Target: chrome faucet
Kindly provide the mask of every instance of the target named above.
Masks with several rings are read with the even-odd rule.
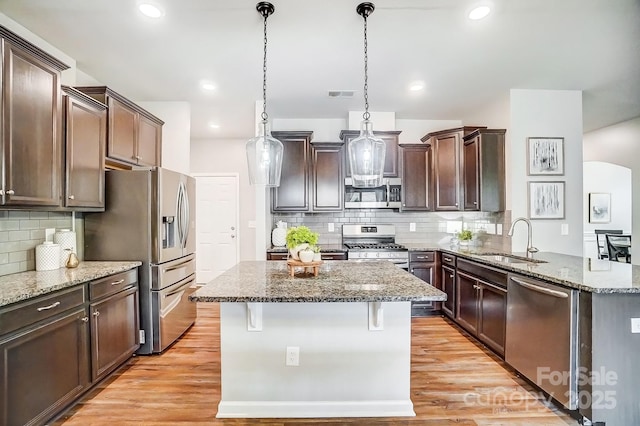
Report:
[[[535,253],[539,251],[537,248],[532,246],[532,227],[531,223],[529,219],[522,217],[520,217],[514,220],[507,235],[512,237],[516,223],[520,221],[524,221],[527,225],[528,229],[528,237],[527,242],[526,257],[528,258],[530,254]]]

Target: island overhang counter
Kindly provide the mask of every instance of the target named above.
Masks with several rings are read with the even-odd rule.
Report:
[[[285,261],[250,261],[241,262],[192,294],[191,302],[220,302],[221,396],[217,417],[257,418],[276,417],[386,417],[415,415],[410,397],[411,329],[411,301],[445,301],[446,294],[389,262],[360,262],[328,261],[321,265],[318,276],[304,275],[302,270],[290,278]]]

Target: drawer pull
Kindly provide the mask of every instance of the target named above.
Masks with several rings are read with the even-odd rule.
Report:
[[[443,257],[444,260],[449,262],[453,261],[453,259],[448,257]]]
[[[125,279],[121,279],[117,281],[111,283],[112,286],[121,284],[125,282]]]
[[[54,303],[48,306],[41,307],[37,308],[37,312],[38,310],[39,312],[49,310],[54,308],[60,305],[62,303],[58,301],[59,302],[54,302]]]
[[[428,257],[424,256],[417,256],[417,259],[425,259]]]
[[[173,266],[169,267],[164,270],[165,273],[168,272],[179,269],[191,262],[192,262],[192,258],[188,260],[184,261]]]

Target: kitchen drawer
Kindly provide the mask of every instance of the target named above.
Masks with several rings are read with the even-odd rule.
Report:
[[[131,270],[113,275],[91,282],[89,286],[90,290],[90,299],[95,300],[118,292],[126,288],[131,286],[137,282],[137,268]]]
[[[446,253],[441,253],[441,263],[455,268],[456,266],[456,256]]]
[[[503,288],[507,288],[507,273],[503,271],[463,259],[458,259],[457,264],[457,270],[461,271],[465,271],[474,275],[487,282],[495,284]]]
[[[277,253],[267,253],[267,260],[287,260],[288,256],[288,253],[284,252],[284,253],[279,252]]]
[[[321,256],[322,260],[347,260],[347,256],[346,252],[342,252],[338,253],[339,252],[331,253],[325,253],[321,252]]]
[[[426,252],[418,251],[410,251],[409,254],[409,261],[412,262],[423,262],[430,263],[435,262],[435,252],[431,251],[424,251]]]
[[[25,301],[0,310],[0,335],[8,333],[54,316],[69,309],[82,305],[85,301],[85,285],[80,285],[75,287]]]

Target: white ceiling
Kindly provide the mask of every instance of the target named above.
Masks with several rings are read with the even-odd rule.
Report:
[[[464,120],[488,105],[508,100],[510,88],[583,90],[585,132],[640,115],[640,0],[493,0],[493,13],[481,21],[469,21],[465,15],[473,0],[373,0],[377,10],[369,17],[369,94],[371,111],[395,111],[398,119],[459,119]],[[262,18],[255,9],[256,0],[155,0],[167,11],[165,17],[155,21],[138,14],[135,0],[0,0],[0,11],[77,60],[78,68],[135,101],[189,101],[192,109],[192,138],[247,138],[253,135],[255,101],[262,98]],[[363,20],[355,11],[359,0],[271,0],[277,10],[268,20],[268,112],[271,118],[347,118],[348,111],[363,110]],[[328,90],[357,90],[353,99],[328,98]],[[214,80],[218,89],[206,94],[198,87],[201,79]],[[427,89],[420,93],[410,93],[407,88],[413,80],[424,80]],[[208,122],[219,123],[220,129],[210,129]]]

